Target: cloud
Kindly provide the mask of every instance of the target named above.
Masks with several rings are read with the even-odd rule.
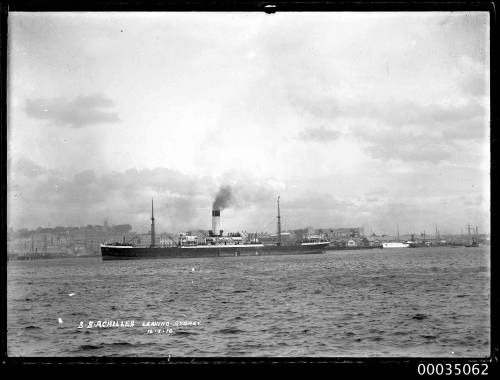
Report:
[[[340,101],[330,94],[316,91],[316,93],[306,90],[304,86],[300,87],[289,87],[288,100],[291,106],[301,113],[306,113],[315,117],[324,119],[333,120],[343,116],[347,111],[341,107]],[[307,97],[302,94],[308,93]]]
[[[464,93],[471,96],[483,96],[489,93],[487,86],[489,83],[489,72],[485,63],[466,55],[464,55],[459,58],[456,66],[453,70],[453,76]]]
[[[367,151],[373,158],[382,159],[387,159],[410,162],[420,162],[437,163],[445,160],[451,156],[451,152],[446,145],[438,142],[434,142],[430,139],[416,138],[410,135],[400,136],[390,136],[386,135],[377,137],[377,139],[368,143]]]
[[[209,221],[213,197],[220,184],[211,178],[185,174],[168,168],[142,169],[131,169],[121,172],[109,172],[99,175],[93,169],[76,173],[72,178],[65,178],[59,172],[40,167],[26,157],[12,161],[8,187],[9,211],[9,221],[10,225],[31,227],[53,225],[75,225],[98,224],[107,219],[114,224],[129,223],[139,229],[147,228],[149,217],[151,197],[155,200],[155,212],[158,216],[159,228],[170,231],[182,232],[189,229],[202,227]],[[240,214],[234,210],[261,209],[264,202],[273,202],[275,193],[268,185],[251,178],[234,178],[229,182],[235,200],[229,207],[232,213]]]
[[[163,222],[178,223],[180,227],[184,227],[194,220],[195,209],[201,205],[198,196],[208,192],[204,187],[211,187],[213,183],[195,176],[190,176],[164,168],[149,170],[130,170],[123,172],[109,172],[98,176],[92,169],[77,173],[71,178],[65,178],[58,172],[47,170],[33,178],[32,170],[25,170],[26,167],[37,167],[29,159],[23,158],[12,163],[8,186],[9,212],[10,224],[35,227],[51,224],[66,225],[76,225],[97,224],[106,219],[117,224],[126,223],[142,226],[148,219],[151,197],[155,197],[155,209],[160,213],[165,213],[169,218],[163,218]]]
[[[458,143],[465,141],[480,141],[486,138],[488,126],[487,104],[479,100],[471,98],[455,103],[448,101],[424,104],[410,99],[389,101],[381,99],[367,100],[334,99],[329,93],[322,94],[317,92],[309,97],[302,97],[297,92],[294,96],[292,104],[297,113],[310,122],[315,121],[328,123],[342,129],[342,131],[322,127],[304,129],[296,136],[304,141],[326,142],[345,137],[352,138],[365,146],[364,152],[377,159],[390,159],[408,162],[440,162],[450,158]]]
[[[358,125],[349,130],[349,135],[365,145],[365,152],[374,158],[381,159],[390,159],[405,162],[417,162],[438,163],[452,158],[463,142],[485,142],[488,131],[488,116],[484,105],[476,101],[470,101],[462,105],[444,105],[436,104],[424,106],[409,103],[405,106],[400,104],[392,109],[392,121],[389,114],[373,112],[377,121],[368,123],[373,128],[363,128]]]
[[[9,171],[15,172],[28,178],[35,178],[48,172],[48,169],[37,164],[31,160],[24,157],[20,157],[22,158],[15,160],[9,159],[7,165]]]
[[[309,226],[320,227],[373,226],[377,232],[381,231],[390,232],[400,223],[402,231],[417,231],[435,223],[458,229],[465,219],[482,226],[489,209],[486,195],[475,192],[464,198],[462,193],[454,191],[461,186],[471,188],[479,183],[486,174],[476,170],[450,167],[441,172],[425,170],[415,173],[394,173],[389,180],[391,191],[384,187],[375,187],[361,196],[347,195],[339,196],[335,184],[326,189],[318,184],[317,189],[293,189],[293,183],[285,183],[284,187],[248,176],[227,173],[220,178],[224,181],[187,174],[166,168],[131,170],[98,174],[91,170],[76,173],[72,178],[65,178],[59,172],[36,165],[27,158],[11,161],[8,186],[8,224],[16,229],[24,227],[33,228],[52,225],[80,226],[90,224],[102,224],[106,218],[110,224],[130,223],[136,231],[145,232],[149,227],[151,197],[154,197],[156,223],[160,232],[183,232],[193,229],[210,227],[212,201],[220,186],[231,186],[234,203],[223,211],[222,220],[225,231],[274,231],[276,223],[276,195],[281,195],[281,212],[283,229],[303,228]],[[35,168],[39,173],[35,176],[26,167]]]
[[[465,104],[420,104],[409,101],[386,105],[386,107],[381,105],[373,108],[365,107],[365,115],[374,117],[386,123],[394,126],[409,125],[423,125],[428,126],[434,124],[442,124],[451,123],[459,121],[468,120],[484,113],[484,109],[480,103],[470,101]]]
[[[197,15],[175,15],[175,20],[156,16],[142,18],[119,16],[114,23],[101,18],[50,16],[45,22],[31,15],[18,15],[13,54],[14,102],[10,113],[16,126],[10,148],[13,153],[37,158],[34,165],[26,164],[8,188],[19,190],[17,214],[23,216],[23,223],[45,224],[64,217],[73,224],[99,223],[105,217],[147,225],[150,199],[154,195],[160,222],[168,229],[203,224],[210,214],[210,205],[219,185],[231,185],[237,196],[234,204],[224,212],[224,225],[237,217],[246,225],[260,216],[275,221],[276,194],[282,195],[284,220],[297,216],[298,227],[307,218],[313,225],[355,223],[364,210],[331,203],[326,208],[324,196],[313,203],[303,190],[309,189],[349,199],[384,183],[394,199],[400,199],[423,184],[452,183],[456,192],[471,190],[463,173],[442,173],[444,180],[436,182],[436,172],[447,165],[484,166],[487,160],[486,150],[482,150],[487,123],[487,73],[489,69],[488,12],[481,16],[441,15],[329,15],[321,13],[306,15],[248,16],[210,19]],[[113,128],[82,128],[116,118],[115,110],[123,120],[118,139]],[[79,97],[62,95],[69,87],[77,94],[92,94],[98,88],[113,90],[113,94]],[[220,175],[233,168],[246,176],[252,172],[254,181]],[[71,175],[65,177],[41,170],[36,165],[55,167]],[[286,201],[294,199],[305,207],[287,213]],[[390,197],[374,193],[365,197],[382,205]],[[270,177],[284,185],[279,192],[264,182]],[[424,179],[415,172],[423,168],[434,174]],[[144,41],[143,35],[153,27],[154,38]],[[45,123],[68,128],[36,128]],[[292,188],[293,178],[300,178],[300,184]],[[148,134],[138,130],[137,125],[146,127]],[[171,48],[157,50],[158,43]],[[402,182],[400,173],[410,173]],[[165,165],[170,168],[145,169]],[[329,178],[321,184],[317,177]],[[95,172],[80,172],[94,167]],[[185,175],[184,170],[200,175]],[[438,25],[447,16],[451,19]]]
[[[392,126],[418,125],[427,126],[434,124],[443,124],[469,120],[486,114],[485,104],[469,98],[466,102],[458,103],[444,102],[427,104],[408,99],[390,101],[373,99],[368,100],[360,99],[338,99],[330,94],[318,92],[312,94],[308,91],[308,97],[301,95],[306,92],[301,90],[300,92],[290,96],[290,105],[300,113],[305,113],[316,118],[332,122],[338,119],[369,120]]]
[[[328,129],[322,126],[317,128],[308,128],[301,131],[297,137],[299,140],[306,141],[326,142],[333,141],[339,139],[342,134],[340,131]]]
[[[388,193],[388,189],[384,187],[377,187],[365,192],[366,197],[367,196],[377,196],[384,195]]]
[[[441,126],[438,130],[442,137],[446,141],[455,141],[466,140],[473,141],[484,140],[487,138],[489,122],[486,116],[480,116],[466,120],[461,121],[448,125]]]
[[[72,100],[62,98],[44,99],[40,98],[34,99],[27,99],[25,105],[25,110],[28,116],[42,120],[46,120],[58,126],[66,126],[75,128],[79,128],[94,124],[116,122],[120,121],[117,113],[108,111],[113,105],[113,101],[100,94],[93,94],[86,96],[79,96]]]
[[[85,185],[93,182],[96,180],[96,176],[94,171],[92,170],[88,170],[75,174],[73,182],[77,185]]]

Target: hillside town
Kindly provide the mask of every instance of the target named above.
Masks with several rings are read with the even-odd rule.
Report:
[[[60,257],[80,257],[99,256],[101,243],[114,242],[132,244],[136,246],[148,246],[151,242],[151,234],[134,232],[130,224],[122,224],[109,226],[107,222],[102,225],[91,225],[76,227],[39,227],[33,230],[23,229],[15,231],[11,228],[8,233],[7,250],[9,259],[43,258]],[[330,242],[330,249],[348,249],[379,248],[384,243],[394,241],[419,240],[430,245],[464,245],[467,241],[467,234],[439,236],[439,234],[430,235],[420,234],[403,234],[399,236],[372,233],[367,236],[361,227],[337,228],[317,228],[310,227],[306,228],[290,230],[281,232],[281,240],[283,245],[290,245],[310,235],[318,235]],[[241,232],[242,238],[249,241],[256,240],[265,244],[274,244],[278,241],[276,233],[262,232],[248,232]],[[155,234],[155,246],[175,246],[178,241],[178,235],[164,232]],[[193,230],[186,233],[203,239],[209,235],[207,230]],[[484,234],[478,234],[477,238],[480,243],[489,244],[489,236]]]

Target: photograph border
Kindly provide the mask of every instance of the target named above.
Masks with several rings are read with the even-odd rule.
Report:
[[[442,363],[460,364],[467,363],[486,363],[490,365],[490,375],[498,372],[499,349],[498,328],[499,313],[498,280],[494,268],[498,268],[498,259],[495,254],[496,242],[494,237],[491,242],[490,259],[490,302],[491,352],[489,358],[474,358],[380,357],[326,357],[322,358],[302,357],[271,357],[267,358],[247,357],[174,357],[170,358],[124,357],[7,357],[7,167],[7,86],[8,82],[7,63],[8,16],[10,12],[150,12],[154,11],[171,12],[191,11],[210,12],[264,12],[269,14],[279,12],[352,12],[402,12],[463,11],[479,11],[490,12],[490,128],[491,171],[490,175],[491,213],[491,232],[495,231],[496,223],[492,215],[496,201],[494,189],[498,187],[498,180],[496,150],[498,146],[498,112],[496,108],[497,102],[497,45],[496,5],[494,1],[473,1],[469,2],[437,1],[428,2],[380,1],[357,2],[353,1],[314,1],[310,2],[278,1],[263,2],[259,1],[213,1],[209,2],[193,1],[157,1],[152,4],[145,4],[135,1],[12,1],[0,2],[0,30],[1,44],[0,48],[1,68],[0,81],[2,85],[0,94],[1,104],[0,114],[1,118],[0,153],[2,163],[0,171],[2,186],[1,228],[2,244],[1,266],[2,270],[1,327],[1,338],[0,347],[2,358],[2,366],[15,370],[24,367],[34,370],[40,365],[47,369],[56,364],[61,366],[90,365],[107,368],[125,365],[139,371],[142,365],[174,364],[177,369],[194,364],[222,365],[240,369],[242,364],[249,365],[270,365],[276,369],[290,365],[296,369],[312,366],[352,375],[360,374],[381,375],[390,373],[408,376],[417,375],[417,364]]]

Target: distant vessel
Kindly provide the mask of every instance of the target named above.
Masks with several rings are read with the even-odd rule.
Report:
[[[475,229],[475,233],[472,237],[472,240],[470,232],[471,228],[470,223],[468,226],[468,241],[466,245],[465,243],[465,247],[471,248],[472,247],[479,247],[478,231],[478,227],[476,225]]]
[[[416,248],[429,247],[432,245],[428,242],[424,241],[409,241],[408,243],[410,248]]]
[[[212,228],[209,232],[209,236],[205,238],[186,234],[180,234],[175,246],[155,246],[155,231],[153,205],[152,201],[151,232],[151,244],[147,247],[139,247],[132,244],[120,243],[113,243],[101,244],[101,252],[103,260],[143,259],[152,258],[191,258],[269,255],[314,254],[323,253],[329,242],[318,236],[311,236],[297,244],[287,245],[282,244],[281,221],[278,196],[277,236],[278,242],[274,244],[264,244],[255,239],[248,242],[244,241],[239,233],[224,235],[220,227],[220,210],[212,210]]]
[[[407,248],[411,245],[409,243],[395,242],[385,242],[387,243],[382,243],[382,247],[385,248]]]
[[[388,242],[382,243],[382,248],[407,248],[410,246],[409,242],[403,243],[399,241],[399,223],[397,226],[397,240],[392,242]]]
[[[425,231],[420,235],[423,236],[423,239],[419,240],[415,239],[414,235],[412,233],[411,238],[412,239],[406,242],[408,243],[410,248],[417,248],[430,247],[431,245],[432,244],[428,241],[426,241],[426,236]]]

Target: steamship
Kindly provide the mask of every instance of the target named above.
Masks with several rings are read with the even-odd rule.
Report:
[[[187,234],[180,234],[175,246],[156,246],[155,241],[155,223],[153,204],[151,210],[151,241],[149,246],[141,247],[125,243],[109,243],[101,244],[101,252],[103,260],[143,259],[154,258],[194,258],[275,255],[308,254],[316,254],[323,253],[329,242],[324,240],[320,236],[306,238],[293,245],[282,244],[281,222],[279,202],[279,196],[276,204],[278,208],[277,225],[277,243],[269,244],[264,244],[256,238],[245,242],[239,233],[235,233],[223,235],[223,231],[220,228],[220,209],[212,209],[212,230],[208,231],[210,236],[203,238]]]

